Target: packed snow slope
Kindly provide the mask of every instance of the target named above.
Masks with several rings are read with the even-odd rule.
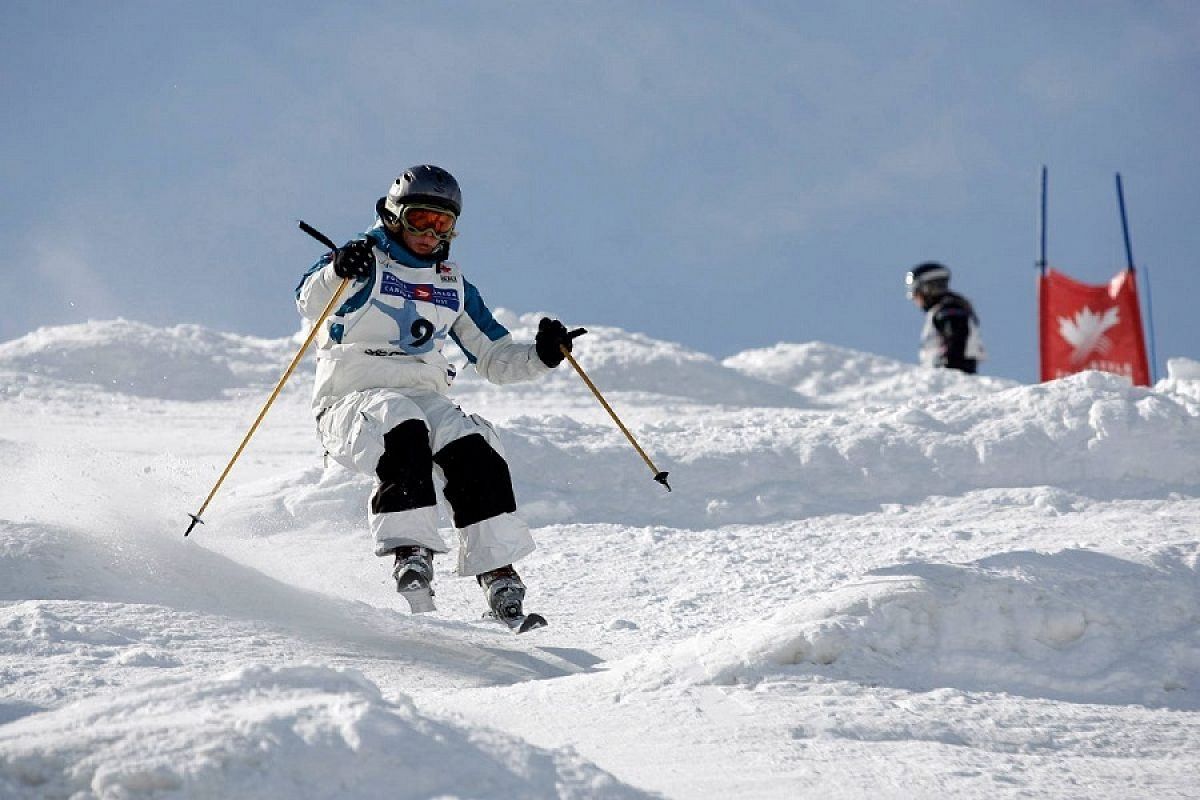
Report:
[[[260,340],[186,325],[163,329],[121,320],[36,330],[0,349],[0,797],[677,797],[1194,797],[1200,743],[1200,362],[1172,358],[1168,377],[1149,390],[1094,372],[1038,386],[922,368],[822,343],[785,343],[721,360],[600,324],[578,341],[577,358],[672,484],[666,493],[568,364],[536,383],[494,388],[465,368],[452,392],[459,403],[497,423],[539,549],[519,566],[529,585],[527,605],[548,615],[551,627],[518,638],[483,619],[479,588],[452,573],[453,553],[437,561],[438,612],[416,618],[404,612],[365,528],[369,480],[323,463],[308,408],[311,362],[295,374],[190,537],[182,535],[302,339]],[[531,340],[539,315],[499,314],[518,339]]]

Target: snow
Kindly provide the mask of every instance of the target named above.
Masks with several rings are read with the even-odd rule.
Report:
[[[1167,377],[1148,390],[1097,372],[1037,385],[925,369],[825,343],[785,343],[720,360],[632,332],[590,324],[577,358],[674,488],[667,494],[567,363],[538,383],[494,388],[464,368],[454,397],[498,426],[539,549],[519,566],[529,585],[528,605],[550,617],[551,627],[519,637],[481,619],[483,598],[473,581],[452,575],[453,553],[437,561],[438,613],[409,616],[365,530],[366,479],[323,464],[308,408],[311,361],[300,367],[189,538],[182,534],[298,346],[299,336],[270,341],[183,325],[163,329],[115,319],[37,330],[0,348],[0,797],[648,797],[1195,796],[1200,730],[1200,361],[1170,358]],[[540,314],[498,313],[519,339],[531,337]]]

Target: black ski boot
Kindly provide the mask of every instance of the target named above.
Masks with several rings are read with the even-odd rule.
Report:
[[[510,564],[478,575],[477,580],[485,592],[491,612],[484,616],[490,616],[503,623],[518,634],[547,625],[545,619],[537,614],[525,614],[523,610],[525,587],[518,574]]]
[[[481,574],[476,578],[486,593],[488,604],[495,616],[501,620],[506,621],[522,617],[522,605],[525,593],[525,587],[518,574],[510,564]]]
[[[424,613],[434,611],[432,582],[434,574],[432,564],[433,552],[427,548],[416,546],[406,546],[395,549],[395,564],[392,577],[397,581],[397,591],[403,595],[409,604],[412,613]]]

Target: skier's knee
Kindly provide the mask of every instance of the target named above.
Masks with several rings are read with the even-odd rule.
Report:
[[[394,512],[437,505],[432,473],[433,459],[427,426],[422,420],[407,420],[386,433],[384,437],[384,452],[377,464],[376,473],[381,483],[371,501],[372,513]]]
[[[440,450],[432,459],[441,467],[445,480],[444,494],[452,510],[456,527],[462,528],[500,514],[516,512],[516,505],[509,469],[503,457],[491,446],[481,434],[476,433],[455,440]]]

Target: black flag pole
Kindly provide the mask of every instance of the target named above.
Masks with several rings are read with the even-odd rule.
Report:
[[[1047,266],[1047,205],[1048,173],[1047,168],[1044,164],[1041,170],[1040,193],[1039,238],[1039,256],[1036,266],[1044,277]]]
[[[1142,282],[1145,289],[1147,329],[1149,342],[1150,378],[1152,384],[1157,383],[1157,375],[1155,337],[1150,285],[1148,269],[1138,270],[1135,264],[1131,242],[1122,179],[1120,173],[1116,173],[1115,178],[1116,188],[1128,269],[1136,276],[1141,272]]]
[[[1129,270],[1136,271],[1131,242],[1127,217],[1122,181],[1120,173],[1116,173],[1115,179],[1124,243],[1127,259],[1127,265]]]

